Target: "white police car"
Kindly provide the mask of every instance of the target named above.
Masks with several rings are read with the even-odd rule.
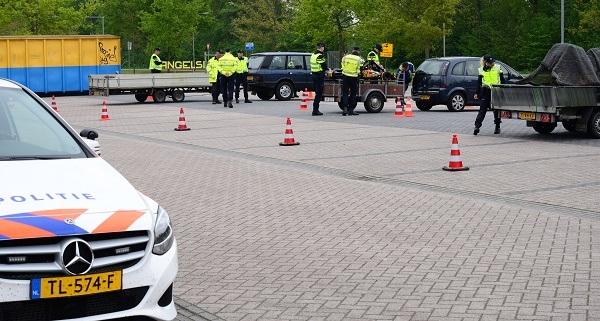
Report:
[[[172,320],[177,316],[172,296],[173,283],[178,269],[176,244],[168,214],[153,201],[139,192],[122,176],[99,156],[51,108],[29,90],[11,81],[0,79],[0,321],[102,320],[138,317],[142,320]],[[84,131],[84,135],[94,140],[97,136],[96,132]]]

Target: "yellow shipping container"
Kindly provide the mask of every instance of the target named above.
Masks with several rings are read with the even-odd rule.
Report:
[[[88,90],[88,75],[93,74],[103,74],[120,72],[121,64],[121,46],[119,37],[108,35],[69,35],[67,36],[8,36],[0,37],[0,77],[11,79],[21,83],[36,92],[48,93],[53,92],[80,92]]]

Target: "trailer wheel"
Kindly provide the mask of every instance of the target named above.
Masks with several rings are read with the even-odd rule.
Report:
[[[164,90],[162,90],[158,89],[160,90],[155,90],[153,96],[154,101],[158,103],[164,103],[166,100],[166,94]]]
[[[557,123],[549,123],[535,122],[533,125],[533,129],[540,134],[546,135],[551,133],[557,126]]]
[[[172,100],[175,102],[180,102],[184,101],[185,97],[185,93],[181,90],[179,89],[175,89],[172,93]]]
[[[148,94],[146,93],[137,93],[135,94],[135,98],[138,102],[142,103],[146,101],[148,96]]]
[[[364,102],[365,110],[370,113],[378,113],[383,109],[385,102],[385,96],[379,92],[371,92],[367,97]]]
[[[590,118],[588,126],[588,131],[589,135],[593,138],[600,138],[600,110],[596,110],[592,115]]]
[[[269,90],[258,90],[256,94],[261,100],[265,100],[265,101],[269,100],[274,96],[274,92]]]
[[[562,124],[565,129],[570,132],[574,132],[578,131],[576,129],[577,120],[575,119],[573,120],[566,120],[562,121]]]

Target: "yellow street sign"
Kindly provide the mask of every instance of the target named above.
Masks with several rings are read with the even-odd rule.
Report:
[[[393,56],[393,44],[391,43],[383,43],[382,46],[382,51],[380,54],[381,57],[390,58]]]

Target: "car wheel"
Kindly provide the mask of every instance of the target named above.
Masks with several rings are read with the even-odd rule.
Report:
[[[276,98],[281,101],[286,101],[291,99],[294,95],[295,90],[293,85],[289,82],[285,81],[282,81],[276,86],[275,93]]]
[[[533,125],[533,129],[540,134],[545,135],[549,134],[557,127],[557,123],[549,123],[535,122]]]
[[[371,92],[367,97],[364,103],[365,109],[367,112],[372,113],[378,113],[383,109],[385,102],[385,98],[381,93],[377,92]]]
[[[578,131],[576,129],[577,120],[564,120],[563,122],[562,120],[562,124],[565,129],[570,132],[574,132]]]
[[[590,118],[588,126],[588,131],[589,135],[593,138],[600,138],[600,110],[596,110],[595,112]]]
[[[175,89],[172,93],[172,100],[175,102],[180,102],[184,101],[185,97],[185,93],[181,90],[179,89]]]
[[[166,94],[164,90],[158,89],[159,90],[155,90],[153,96],[154,101],[158,103],[164,103],[166,100]]]
[[[257,96],[262,100],[266,100],[265,101],[269,100],[274,96],[274,92],[270,90],[261,90],[256,92]]]
[[[146,101],[148,96],[148,94],[146,93],[137,93],[135,94],[135,98],[138,102],[142,103]]]
[[[426,103],[421,101],[417,101],[416,104],[416,106],[419,110],[424,111],[428,111],[434,106],[430,103]]]
[[[447,106],[448,110],[457,112],[460,111],[464,110],[465,106],[465,98],[463,94],[461,93],[456,93],[452,95],[451,95],[447,103]]]

